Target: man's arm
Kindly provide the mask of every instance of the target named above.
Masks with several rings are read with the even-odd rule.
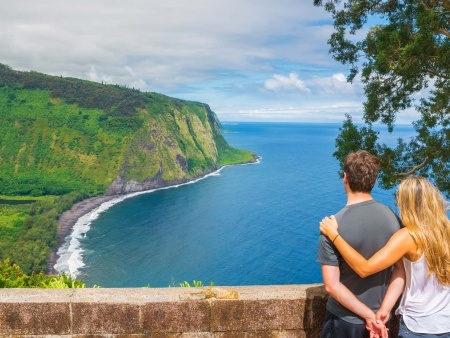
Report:
[[[340,273],[339,266],[322,265],[322,275],[326,292],[343,306],[366,320],[366,327],[369,331],[373,331],[384,337],[385,328],[384,325],[377,324],[374,312],[359,300],[356,297],[349,289],[340,282]]]
[[[392,309],[395,305],[399,297],[402,293],[404,289],[405,285],[405,279],[406,279],[404,267],[402,260],[398,260],[395,264],[392,272],[388,289],[379,310],[377,311],[376,315],[376,319],[381,320],[384,324],[388,321],[390,317],[390,313]]]

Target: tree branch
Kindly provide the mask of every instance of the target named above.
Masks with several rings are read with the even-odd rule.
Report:
[[[433,75],[440,78],[446,79],[450,79],[450,76],[447,76],[443,74],[430,69],[426,69],[427,72],[431,75]]]
[[[448,38],[450,38],[450,32],[447,30],[443,28],[441,28],[436,32],[440,33],[444,35]]]
[[[418,171],[418,170],[422,168],[432,161],[434,157],[428,156],[427,157],[423,162],[418,165],[414,166],[410,171],[402,173],[398,173],[396,176],[402,177],[406,177],[411,175]]]
[[[442,27],[438,29],[437,32],[438,33],[442,34],[449,38],[450,38],[450,32],[444,28]],[[425,10],[430,11],[435,11],[435,8],[428,6],[426,2],[422,0],[420,0],[420,4],[422,5]],[[439,15],[445,15],[447,11],[445,12],[439,13]],[[438,5],[435,1],[434,6],[435,7],[439,6]],[[445,9],[445,4],[444,7]]]

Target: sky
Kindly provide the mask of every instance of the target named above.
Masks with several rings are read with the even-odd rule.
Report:
[[[313,7],[313,0],[188,0],[76,0],[15,0],[3,2],[0,13],[0,62],[17,70],[28,71],[32,70],[48,74],[122,85],[150,92],[156,92],[177,98],[207,103],[222,122],[235,121],[300,122],[343,122],[345,113],[351,114],[355,122],[359,122],[363,113],[364,92],[360,82],[347,83],[348,68],[332,59],[327,41],[334,30],[330,16],[323,8]],[[408,123],[414,114],[407,113],[399,116],[398,123]]]

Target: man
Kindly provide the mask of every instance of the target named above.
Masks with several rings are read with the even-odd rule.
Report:
[[[369,337],[369,333],[366,329],[380,330],[375,323],[375,312],[379,309],[387,290],[391,275],[391,268],[379,272],[363,279],[356,274],[342,258],[332,243],[333,240],[321,235],[319,240],[318,255],[317,261],[322,265],[322,275],[326,291],[330,296],[327,303],[325,319],[322,331],[322,338],[335,337],[341,338],[348,337]],[[400,227],[398,219],[394,213],[386,206],[374,200],[371,195],[371,191],[375,184],[379,169],[379,159],[375,156],[366,151],[361,150],[348,155],[344,163],[344,175],[343,182],[347,197],[347,205],[335,215],[339,225],[339,234],[365,258],[369,258],[387,243],[389,239]],[[400,261],[395,266],[393,277],[403,273]]]

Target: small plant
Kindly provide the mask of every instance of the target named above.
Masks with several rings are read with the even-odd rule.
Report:
[[[40,286],[43,288],[86,288],[86,284],[80,281],[73,279],[68,275],[64,274],[61,275],[53,276],[42,282]]]
[[[193,280],[192,285],[192,287],[203,287],[205,286],[202,281],[199,281]],[[191,284],[189,282],[185,281],[181,283],[178,285],[181,287],[191,287]],[[212,282],[210,282],[209,286],[214,286],[214,283]]]

